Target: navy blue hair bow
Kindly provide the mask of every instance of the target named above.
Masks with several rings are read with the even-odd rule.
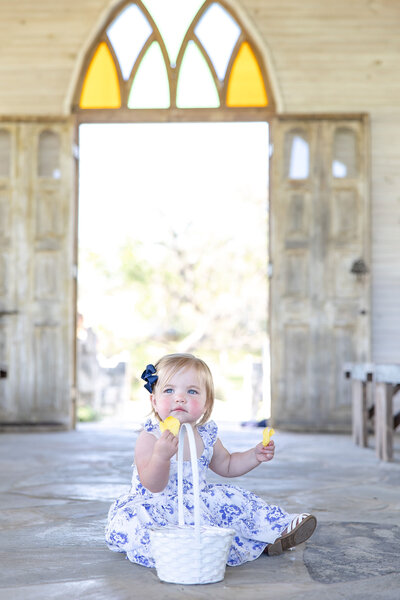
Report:
[[[156,373],[156,369],[155,368],[152,364],[148,364],[144,372],[142,373],[141,378],[147,382],[144,386],[150,393],[152,393],[153,387],[156,382],[157,382],[158,378],[158,376],[154,373]]]

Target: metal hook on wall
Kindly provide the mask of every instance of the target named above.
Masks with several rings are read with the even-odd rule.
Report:
[[[355,274],[357,278],[357,281],[362,282],[366,276],[369,272],[369,270],[363,258],[358,258],[360,259],[355,260],[352,265],[350,271],[350,273]]]

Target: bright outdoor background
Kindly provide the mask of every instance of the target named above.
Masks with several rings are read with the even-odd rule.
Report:
[[[264,123],[195,123],[190,124],[123,124],[81,125],[79,132],[80,157],[79,200],[79,288],[78,311],[82,316],[80,335],[84,337],[88,331],[95,336],[97,358],[105,368],[123,360],[128,366],[130,407],[140,412],[141,403],[148,401],[140,376],[147,363],[154,362],[166,352],[192,352],[204,358],[213,370],[220,414],[242,420],[268,417],[268,392],[254,409],[251,390],[252,364],[268,362],[267,323],[268,125]],[[264,392],[269,389],[268,374],[264,368]]]

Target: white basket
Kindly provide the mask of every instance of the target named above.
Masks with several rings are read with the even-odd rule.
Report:
[[[223,580],[229,550],[233,540],[234,530],[217,527],[200,527],[199,480],[196,449],[193,431],[190,425],[182,423],[179,434],[178,459],[178,510],[179,526],[173,527],[164,527],[151,530],[152,551],[155,560],[158,578],[164,582],[183,584],[199,584],[212,583]],[[189,442],[193,482],[194,508],[194,526],[186,526],[184,521],[183,504],[183,444],[186,429]]]

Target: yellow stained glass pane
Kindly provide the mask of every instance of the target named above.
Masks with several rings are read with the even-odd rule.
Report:
[[[86,109],[109,108],[119,108],[121,104],[120,90],[117,72],[113,59],[106,43],[102,42],[98,47],[88,68],[83,85],[80,103],[80,108]]]
[[[259,65],[249,43],[243,42],[241,46],[234,62],[228,84],[226,104],[231,107],[242,106],[267,106],[268,101],[263,79]]]

